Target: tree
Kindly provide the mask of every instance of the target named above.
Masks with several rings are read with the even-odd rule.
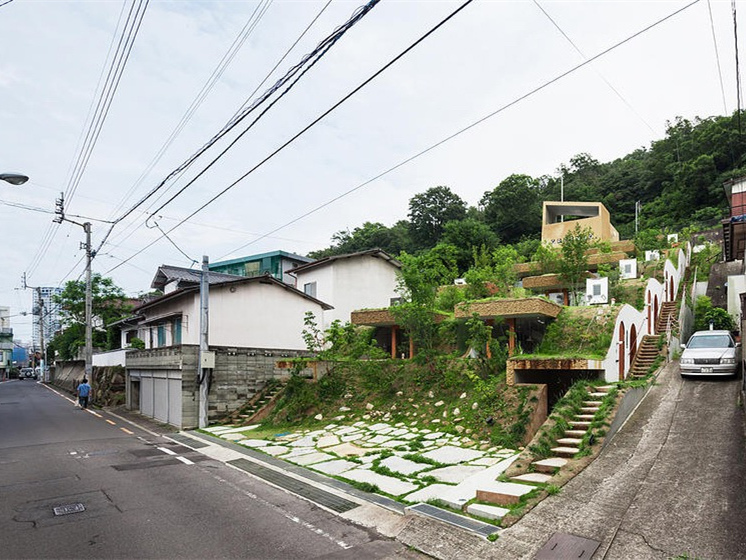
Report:
[[[63,359],[72,359],[77,355],[77,350],[85,345],[85,281],[69,281],[61,292],[53,297],[54,303],[59,306],[63,329],[52,341],[52,345],[60,354]],[[93,342],[94,346],[110,349],[114,345],[108,325],[128,315],[133,307],[127,303],[127,299],[122,289],[114,284],[112,278],[105,278],[97,273],[92,275],[91,283],[92,303]]]
[[[577,304],[577,290],[582,280],[585,278],[588,266],[588,261],[586,253],[591,244],[592,230],[588,227],[582,229],[577,223],[574,228],[566,234],[562,241],[561,252],[561,259],[559,265],[560,276],[571,291],[573,304]]]
[[[409,202],[410,233],[413,241],[418,248],[427,248],[434,247],[440,240],[446,224],[450,221],[465,219],[466,215],[466,203],[446,186],[438,186],[429,189],[423,193],[415,195]]]
[[[507,243],[515,243],[525,236],[538,236],[541,232],[542,210],[539,194],[541,186],[538,180],[526,175],[513,174],[502,181],[494,190],[486,192],[480,201],[480,205],[484,208],[485,221],[496,235]]]
[[[486,224],[474,218],[467,218],[462,220],[452,221],[445,224],[444,230],[442,238],[442,242],[452,245],[457,248],[457,262],[458,270],[462,273],[469,269],[473,261],[474,251],[482,247],[490,250],[498,245],[498,238]]]

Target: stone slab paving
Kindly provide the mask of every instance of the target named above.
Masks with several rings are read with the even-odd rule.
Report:
[[[288,448],[284,446],[266,446],[264,447],[256,447],[257,450],[268,454],[274,456],[284,455],[288,452]]]
[[[325,435],[319,438],[316,443],[316,446],[321,448],[328,447],[336,445],[340,443],[340,438],[336,435]]]
[[[438,462],[451,465],[467,462],[482,457],[485,453],[481,451],[474,450],[448,445],[421,454],[427,458],[432,459]]]
[[[319,463],[325,461],[331,460],[336,458],[334,456],[327,453],[316,452],[312,453],[303,455],[292,458],[292,462],[302,466],[312,465],[315,463]]]
[[[342,456],[362,456],[367,454],[371,452],[371,448],[363,448],[358,446],[351,443],[342,443],[332,447],[327,448],[326,451]]]
[[[336,476],[360,466],[356,463],[349,461],[340,459],[338,460],[333,460],[314,464],[312,468],[329,475]]]
[[[455,465],[427,471],[426,473],[422,473],[418,476],[433,476],[440,482],[455,484],[459,484],[471,476],[472,476],[483,471],[484,467],[478,466],[458,465]]]
[[[411,503],[426,502],[432,499],[439,499],[455,487],[443,484],[433,484],[409,494],[403,497],[404,500]]]
[[[304,448],[287,448],[292,450],[282,457],[293,462],[293,458],[296,457],[309,454],[317,452],[315,447],[306,447]]]
[[[291,442],[290,445],[296,447],[304,447],[315,446],[315,439],[313,436],[307,435],[306,436]]]
[[[396,456],[392,456],[385,459],[380,462],[381,465],[388,468],[392,471],[402,474],[407,475],[415,474],[431,467],[429,464],[418,463],[413,461]]]
[[[376,485],[381,491],[394,496],[398,496],[410,493],[418,488],[416,485],[399,479],[382,475],[368,470],[360,469],[355,469],[345,473],[345,478],[359,482],[365,482]]]
[[[253,439],[244,439],[238,442],[241,444],[248,447],[258,448],[256,447],[265,447],[269,444],[267,440]],[[227,437],[223,439],[228,439]]]
[[[391,440],[392,438],[390,436],[384,435],[378,435],[368,440],[367,443],[373,444],[375,445],[379,445],[386,442]]]
[[[514,477],[510,477],[514,480],[517,480],[532,483],[546,483],[553,478],[551,475],[539,473],[526,473]]]
[[[492,506],[483,504],[475,504],[477,503],[467,506],[467,513],[489,520],[498,520],[505,516],[510,510],[496,506]]]
[[[381,446],[387,448],[393,448],[402,446],[406,446],[408,447],[409,442],[402,440],[398,440],[394,439],[382,443]]]

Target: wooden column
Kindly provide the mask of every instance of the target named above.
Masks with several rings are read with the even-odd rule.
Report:
[[[516,337],[515,328],[515,318],[508,318],[507,322],[509,329],[508,342],[508,346],[509,356],[513,355],[515,351],[515,335]]]
[[[397,350],[397,336],[398,326],[394,324],[391,328],[391,358],[396,360],[397,356],[396,348]]]
[[[409,344],[409,357],[411,360],[414,356],[415,351],[414,348],[414,344],[413,340],[410,335]]]
[[[486,346],[486,355],[489,360],[492,356],[491,355],[491,351],[489,341],[488,342]],[[486,325],[487,325],[494,328],[494,319],[490,318],[486,320]]]

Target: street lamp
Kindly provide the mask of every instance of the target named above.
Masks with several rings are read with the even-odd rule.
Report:
[[[9,183],[13,185],[22,185],[28,181],[29,177],[21,174],[15,173],[0,173],[0,179]]]

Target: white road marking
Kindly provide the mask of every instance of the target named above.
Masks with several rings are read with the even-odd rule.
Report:
[[[178,454],[167,448],[161,447],[157,447],[157,449],[165,453],[174,456]]]
[[[184,457],[180,456],[176,456],[176,458],[185,464],[189,465],[193,465],[195,463],[190,460]]]

